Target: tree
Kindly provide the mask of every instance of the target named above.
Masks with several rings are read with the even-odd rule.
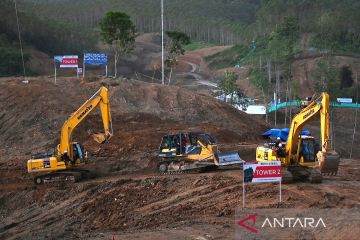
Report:
[[[340,97],[341,95],[340,74],[340,70],[336,66],[336,64],[332,61],[334,60],[330,58],[330,59],[319,60],[317,63],[317,67],[314,73],[315,83],[315,88],[316,92],[320,94],[321,92],[326,91],[332,96],[335,97]]]
[[[219,85],[220,90],[221,94],[230,95],[230,104],[237,104],[245,108],[247,107],[247,102],[245,99],[245,95],[238,85],[236,85],[236,81],[238,78],[237,74],[235,72],[226,70],[224,74],[224,78],[221,81]],[[235,95],[237,99],[235,103],[234,99]]]
[[[0,47],[0,56],[2,60],[1,62],[0,60],[0,77],[6,76],[19,75],[22,71],[22,66],[21,53],[19,49],[11,46],[8,46],[4,47]],[[26,64],[28,62],[30,58],[28,54],[24,54],[24,60]]]
[[[101,20],[99,24],[101,29],[101,36],[104,42],[110,45],[114,53],[115,65],[115,77],[117,77],[117,64],[120,54],[123,54],[125,56],[129,56],[133,52],[135,45],[135,39],[136,31],[135,26],[131,20],[129,15],[125,13],[121,12],[108,12],[105,17]]]
[[[168,85],[170,85],[173,69],[177,64],[177,57],[180,55],[184,55],[185,51],[184,46],[189,44],[191,43],[190,38],[189,36],[184,33],[175,31],[167,31],[166,33],[169,38],[170,44],[169,42],[168,49],[168,54],[167,58],[165,62],[167,66],[170,70],[168,81]]]

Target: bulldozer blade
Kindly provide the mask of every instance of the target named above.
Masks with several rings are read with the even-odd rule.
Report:
[[[340,160],[340,157],[338,153],[334,152],[319,152],[317,155],[319,161],[320,169],[321,174],[326,175],[335,175],[337,174]]]
[[[218,159],[218,165],[222,166],[227,165],[243,163],[245,161],[241,159],[238,153],[239,152],[227,152],[225,153],[219,153],[217,157]]]

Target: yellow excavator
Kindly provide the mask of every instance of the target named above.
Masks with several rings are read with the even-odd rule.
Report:
[[[87,177],[91,174],[89,170],[82,169],[78,166],[82,165],[86,162],[87,154],[81,144],[72,141],[73,132],[76,127],[99,105],[104,129],[104,133],[93,134],[93,137],[97,142],[102,143],[110,139],[113,134],[110,105],[108,94],[108,89],[105,87],[101,87],[98,91],[70,116],[64,124],[61,130],[60,142],[57,147],[57,153],[55,154],[49,153],[33,155],[31,159],[27,161],[28,174],[35,174],[34,182],[37,184],[41,184],[45,182],[61,181],[65,180],[75,182]]]
[[[288,138],[285,144],[285,148],[281,148],[281,142],[277,147],[275,143],[257,147],[256,154],[256,160],[260,162],[275,161],[281,161],[283,168],[282,176],[284,183],[300,179],[307,179],[313,183],[318,183],[322,182],[322,175],[337,175],[340,157],[335,151],[330,149],[330,101],[328,93],[324,92],[321,96],[314,100],[309,102],[307,106],[298,113],[292,120],[291,126],[289,131]],[[321,132],[321,149],[315,141],[314,137],[301,135],[304,125],[312,120],[320,114]]]
[[[173,134],[168,134],[163,137],[159,149],[157,164],[157,169],[160,174],[176,173],[180,173],[198,170],[213,168],[220,166],[240,164],[244,162],[239,156],[238,152],[232,152],[220,153],[216,142],[212,136],[208,133],[202,132],[181,132]]]

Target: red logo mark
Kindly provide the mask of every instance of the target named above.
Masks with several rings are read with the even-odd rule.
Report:
[[[252,232],[257,233],[257,230],[254,228],[253,227],[255,226],[257,214],[252,214],[254,215],[251,215],[243,219],[238,221],[237,224],[242,227]],[[243,224],[248,220],[252,220],[252,222],[251,226]]]

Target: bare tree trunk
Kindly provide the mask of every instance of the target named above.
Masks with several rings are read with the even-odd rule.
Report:
[[[115,50],[114,62],[115,64],[114,69],[115,67],[114,77],[117,78],[117,64],[119,56],[119,54],[117,50]]]
[[[280,71],[278,67],[276,67],[276,89],[277,97],[281,98],[280,97]]]
[[[286,94],[285,101],[286,103],[288,100],[289,85],[289,80],[287,80]],[[285,116],[284,123],[284,127],[286,127],[287,123],[287,116],[288,110],[286,105],[285,108]]]
[[[170,70],[168,82],[168,85],[170,85],[172,75],[173,69],[171,66]]]
[[[271,84],[271,62],[269,58],[267,62],[268,77],[268,83]]]
[[[266,113],[265,116],[265,120],[268,124],[268,112],[266,108],[266,97],[265,93],[264,88],[262,88],[263,100],[265,108]]]
[[[292,99],[292,89],[290,85],[289,92],[289,101],[292,101],[293,97]],[[291,125],[292,117],[292,108],[290,108],[289,115],[289,122]]]
[[[152,83],[154,83],[154,79],[156,71],[156,69],[155,67],[153,72],[152,79]]]

